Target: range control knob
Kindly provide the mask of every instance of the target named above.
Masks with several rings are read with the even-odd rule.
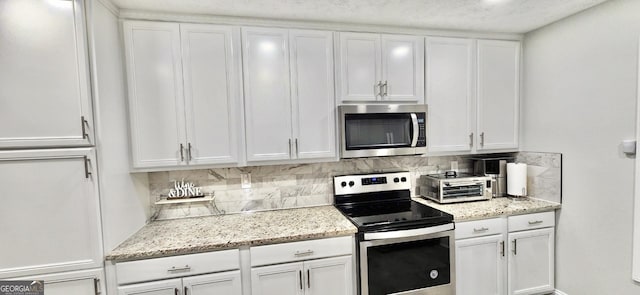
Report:
[[[401,177],[401,181],[404,182],[408,181],[407,180],[407,178],[405,177]]]
[[[341,183],[341,187],[346,187],[347,183],[344,181],[342,182]]]
[[[349,183],[348,183],[350,187],[354,186],[355,185],[354,181],[349,181]]]
[[[396,177],[392,180],[396,183],[397,183],[401,180],[397,177]]]

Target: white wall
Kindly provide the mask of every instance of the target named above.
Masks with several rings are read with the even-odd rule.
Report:
[[[116,16],[98,1],[93,1],[93,8],[91,14],[94,42],[94,64],[95,112],[97,131],[97,142],[101,205],[103,226],[104,249],[107,253],[143,226],[149,218],[149,205],[148,178],[146,173],[140,174],[129,174],[129,145],[124,74],[121,40],[119,32],[120,25]]]
[[[595,294],[640,294],[640,286],[631,280],[634,173],[634,160],[623,155],[620,150],[620,140],[635,138],[638,42],[640,37],[640,0],[614,0],[527,34],[524,43],[524,86],[522,110],[522,150],[559,152],[563,153],[563,206],[558,216],[556,264],[557,289],[572,295]]]

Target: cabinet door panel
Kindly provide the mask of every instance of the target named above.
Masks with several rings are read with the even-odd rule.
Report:
[[[305,295],[322,295],[326,294],[337,295],[351,295],[353,292],[352,273],[351,269],[352,263],[351,256],[341,257],[307,261],[304,262],[304,271],[307,283]]]
[[[126,51],[129,94],[129,106],[131,130],[133,167],[137,168],[171,166],[186,164],[184,160],[184,150],[180,150],[180,144],[185,144],[184,109],[184,104],[182,82],[182,69],[180,51],[180,33],[178,24],[153,22],[125,21],[124,26],[125,47]]]
[[[405,36],[397,35],[384,35],[381,37],[382,53],[382,79],[386,86],[383,89],[383,95],[382,100],[397,101],[424,102],[424,42],[422,37]]]
[[[68,150],[26,151],[0,152],[0,177],[3,183],[3,204],[0,210],[0,230],[6,242],[0,243],[0,278],[102,267],[102,253],[97,189],[95,175],[95,157],[92,149],[75,149]],[[85,157],[91,162],[85,163]]]
[[[377,85],[381,79],[381,61],[380,38],[378,34],[348,33],[340,33],[340,55],[339,59],[340,73],[338,88],[341,101],[375,101],[379,99],[379,88]]]
[[[301,159],[316,158],[328,158],[336,156],[334,107],[333,46],[332,33],[323,31],[301,31],[291,31],[289,36],[291,51],[292,102],[294,111],[294,137],[297,157]]]
[[[301,295],[304,293],[302,277],[303,263],[296,263],[282,264],[270,266],[252,268],[251,273],[252,295]]]
[[[292,142],[290,93],[289,78],[289,61],[288,34],[287,30],[252,28],[243,28],[242,36],[243,40],[243,56],[246,134],[248,161],[281,160],[290,159],[291,155]]]
[[[45,295],[87,295],[96,294],[95,285],[95,279],[87,278],[85,279],[72,280],[66,281],[56,282],[50,283],[45,281]]]
[[[456,294],[461,295],[475,295],[479,294],[488,295],[501,295],[505,294],[506,257],[503,254],[506,249],[503,248],[504,239],[502,234],[484,237],[474,238],[456,241]]]
[[[428,107],[428,151],[435,152],[471,151],[475,116],[473,100],[473,41],[468,39],[446,38],[433,38],[429,37],[426,41],[426,87],[427,91],[426,100]]]
[[[91,131],[92,121],[87,59],[87,47],[85,35],[83,12],[84,8],[82,0],[66,1],[41,1],[3,0],[0,4],[0,74],[0,126],[12,126],[8,128],[0,128],[0,147],[80,146],[89,146],[93,136],[83,137],[82,115],[87,120],[85,131]]]
[[[242,293],[240,271],[234,271],[232,272],[228,272],[184,278],[183,281],[184,289],[186,294],[182,295],[241,295]]]
[[[519,97],[519,71],[520,43],[513,41],[497,41],[479,40],[477,44],[478,60],[478,133],[481,137],[477,150],[502,149],[514,149],[518,147]]]
[[[546,292],[552,292],[554,288],[554,228],[546,228],[542,229],[511,233],[509,233],[509,264],[508,269],[510,294],[518,295],[523,294],[540,294]]]
[[[234,39],[238,37],[234,33],[231,27],[206,25],[180,24],[181,30],[185,98],[187,143],[191,145],[189,152],[189,164],[214,164],[233,163],[238,161],[239,109],[239,100],[237,86],[237,70],[235,60],[240,58],[234,50]]]
[[[135,284],[123,286],[118,286],[118,295],[170,295],[181,294],[182,284],[181,279],[171,279],[169,280],[165,280],[146,283]]]

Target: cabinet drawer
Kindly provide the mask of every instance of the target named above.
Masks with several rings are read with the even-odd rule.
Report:
[[[170,278],[187,276],[228,270],[239,269],[239,250],[229,250],[189,255],[185,255],[119,263],[116,264],[116,269],[118,285],[147,281]]]
[[[342,237],[314,240],[254,247],[250,249],[251,261],[251,267],[256,266],[304,260],[343,255],[348,255],[352,254],[352,237]]]
[[[514,216],[510,216],[508,219],[508,228],[509,232],[541,228],[547,227],[551,227],[555,225],[555,211],[547,212]]]
[[[506,232],[506,220],[503,218],[495,218],[491,219],[487,219],[481,220],[456,223],[456,227],[455,234],[456,239],[463,239],[473,237],[485,236],[499,234]]]

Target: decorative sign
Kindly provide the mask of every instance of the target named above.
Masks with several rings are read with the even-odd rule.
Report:
[[[167,199],[193,198],[196,197],[203,197],[204,195],[202,192],[200,187],[195,187],[194,183],[186,182],[186,184],[183,178],[181,181],[174,181],[174,188],[170,189]]]
[[[0,295],[44,295],[44,281],[40,280],[34,281],[0,281]]]

